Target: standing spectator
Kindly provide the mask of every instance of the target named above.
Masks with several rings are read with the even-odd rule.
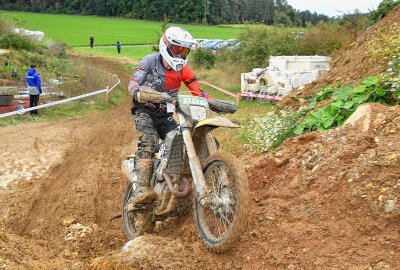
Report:
[[[118,41],[117,40],[117,45],[116,43],[118,54],[122,53],[121,52],[122,44]]]
[[[94,42],[94,38],[93,34],[91,34],[90,39],[90,47],[93,48]]]
[[[33,64],[28,70],[26,74],[26,79],[28,87],[30,98],[30,107],[33,107],[38,106],[39,98],[40,94],[42,94],[41,81],[40,76],[36,71],[36,65]],[[32,116],[37,116],[38,114],[37,110],[32,110],[31,113]]]

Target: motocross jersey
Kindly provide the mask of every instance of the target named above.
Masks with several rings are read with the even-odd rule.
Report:
[[[199,83],[191,69],[186,64],[181,71],[176,71],[172,69],[164,68],[162,56],[158,53],[154,53],[146,56],[141,60],[130,81],[128,87],[132,92],[137,91],[139,86],[147,86],[159,92],[165,92],[173,98],[177,98],[178,91],[182,82],[183,82],[190,91],[193,96],[203,96],[208,95],[199,88]],[[160,103],[148,102],[144,104],[140,104],[134,101],[132,112],[137,108],[143,107],[149,109],[154,112],[161,113],[166,113],[166,104]]]

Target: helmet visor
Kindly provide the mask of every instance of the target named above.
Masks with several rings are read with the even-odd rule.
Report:
[[[190,49],[185,47],[174,45],[170,44],[168,47],[170,51],[174,56],[175,57],[179,57],[185,59],[188,55],[190,51]]]

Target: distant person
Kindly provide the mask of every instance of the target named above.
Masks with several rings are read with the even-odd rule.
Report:
[[[93,34],[91,34],[90,39],[90,47],[93,48],[94,44],[94,38]]]
[[[122,44],[118,41],[117,41],[116,45],[118,53],[119,55],[121,52]]]
[[[30,107],[33,107],[38,106],[40,93],[41,94],[42,94],[41,81],[40,76],[36,71],[36,65],[33,64],[28,70],[26,74],[26,79],[28,87],[30,98]],[[37,110],[32,110],[31,113],[32,116],[37,116],[38,114]]]

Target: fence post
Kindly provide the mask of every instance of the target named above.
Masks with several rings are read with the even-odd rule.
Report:
[[[109,87],[108,85],[106,89],[108,90],[105,92],[105,99],[106,103],[110,103],[111,99],[110,100]]]

